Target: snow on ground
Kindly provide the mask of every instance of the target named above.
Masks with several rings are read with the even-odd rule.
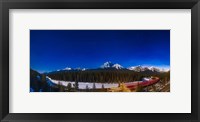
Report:
[[[52,84],[59,84],[65,86],[69,85],[67,84],[70,83],[72,84],[72,86],[76,83],[72,81],[65,81],[55,80],[48,77],[47,76],[48,82],[48,84],[51,80]],[[95,87],[98,89],[98,88],[102,88],[102,84],[104,87],[105,88],[118,87],[118,83],[95,83]],[[92,89],[94,84],[94,83],[82,82],[77,83],[79,84],[79,89],[86,89],[86,87],[87,85],[89,89]]]
[[[46,77],[47,84],[50,86],[53,86],[57,83],[54,83],[52,79],[48,77]]]

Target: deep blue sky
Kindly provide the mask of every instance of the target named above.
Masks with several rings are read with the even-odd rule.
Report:
[[[170,30],[30,30],[30,64],[31,68],[36,70],[40,72],[53,71],[51,70],[63,69],[66,67],[70,67],[75,68],[79,67],[84,68],[96,68],[103,64],[104,62],[109,61],[113,63],[118,63],[125,67],[128,67],[138,65],[146,65],[162,67],[169,67],[170,63]]]

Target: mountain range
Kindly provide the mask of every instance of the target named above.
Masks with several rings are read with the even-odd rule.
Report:
[[[140,66],[142,65],[128,67],[126,68],[121,65],[117,63],[113,63],[109,61],[108,61],[104,63],[99,67],[95,69],[112,69],[116,70],[114,69],[119,70],[129,70],[137,72],[149,71],[156,72],[165,72],[169,71],[169,69],[157,68],[159,67],[151,66]],[[56,71],[81,71],[90,70],[92,69],[86,68],[74,68],[66,67],[66,68],[59,70]]]

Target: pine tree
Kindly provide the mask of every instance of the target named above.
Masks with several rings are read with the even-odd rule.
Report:
[[[89,90],[89,88],[87,84],[86,86],[86,92],[90,91]]]
[[[105,88],[103,83],[102,85],[102,89],[104,89]]]
[[[94,82],[93,84],[93,91],[97,90],[96,89],[96,86]]]
[[[75,81],[74,87],[77,92],[79,88],[79,84],[78,81]]]
[[[68,83],[67,87],[67,91],[69,91],[70,92],[72,88],[72,87],[71,83]]]
[[[40,89],[45,92],[49,91],[48,90],[48,85],[46,81],[46,75],[44,74],[43,73],[41,77],[42,83],[41,88]]]

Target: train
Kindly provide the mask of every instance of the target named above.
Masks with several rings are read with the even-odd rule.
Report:
[[[126,83],[121,83],[120,82],[119,87],[117,87],[109,88],[108,91],[113,92],[129,92],[133,90],[134,90],[140,86],[140,87],[144,87],[152,85],[156,83],[160,80],[158,77],[151,77],[149,78],[143,78],[143,80],[141,81],[137,81]]]

